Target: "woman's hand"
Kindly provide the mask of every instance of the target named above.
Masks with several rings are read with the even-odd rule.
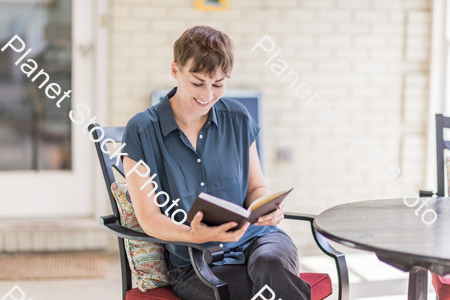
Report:
[[[220,242],[237,242],[242,236],[246,231],[250,223],[246,222],[243,227],[235,231],[226,232],[230,229],[238,225],[236,222],[230,222],[223,224],[219,226],[208,226],[201,222],[203,214],[200,210],[194,217],[191,223],[191,230],[188,232],[191,236],[189,240],[194,243],[201,243],[213,241]]]
[[[276,210],[271,213],[270,213],[259,218],[258,218],[257,222],[253,224],[257,226],[272,225],[279,225],[284,218],[284,214],[285,210],[283,202],[278,205],[278,206]]]

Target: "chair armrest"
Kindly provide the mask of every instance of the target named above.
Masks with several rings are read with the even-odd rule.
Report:
[[[189,246],[188,248],[191,261],[193,268],[197,275],[204,284],[213,289],[215,296],[215,300],[230,300],[229,290],[228,289],[227,284],[215,276],[215,275],[211,270],[208,265],[202,257],[202,253],[197,249]]]
[[[325,237],[318,232],[314,226],[314,220],[316,215],[307,214],[291,213],[285,213],[285,219],[290,219],[297,220],[306,221],[310,222],[312,233],[315,241],[321,250],[327,255],[331,257],[335,260],[337,271],[339,283],[339,300],[349,300],[349,285],[348,270],[344,254],[336,250],[330,245]]]
[[[150,236],[145,233],[136,232],[130,229],[126,228],[119,224],[117,217],[113,215],[107,215],[109,216],[100,217],[99,222],[102,228],[111,233],[121,238],[131,240],[135,240],[159,243],[164,244],[168,244],[184,246],[190,247],[198,250],[202,252],[204,261],[208,264],[215,262],[222,261],[224,257],[224,253],[221,247],[209,242],[201,244],[190,243],[188,242],[171,241],[167,241],[155,238]]]
[[[327,255],[333,257],[343,255],[343,254],[334,249],[328,242],[326,238],[321,235],[315,228],[313,225],[314,220],[316,216],[316,215],[309,214],[289,213],[285,213],[285,219],[289,219],[306,221],[310,222],[311,227],[312,229],[312,233],[315,240],[320,249]]]
[[[316,216],[316,215],[309,214],[291,213],[285,213],[285,219],[289,219],[300,220],[306,221],[313,222]]]
[[[419,193],[419,197],[431,197],[436,194],[432,191],[424,190],[420,190]]]

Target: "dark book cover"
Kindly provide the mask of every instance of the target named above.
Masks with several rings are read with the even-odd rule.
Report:
[[[202,193],[197,196],[187,215],[187,221],[191,222],[197,212],[202,210],[203,214],[202,222],[209,226],[216,226],[233,221],[238,223],[238,225],[230,230],[234,231],[240,228],[248,221],[252,224],[256,222],[259,217],[267,214],[277,209],[277,207],[292,190],[292,188],[271,199],[266,200],[259,203],[257,201],[265,197],[255,200],[249,209],[253,209],[253,211],[247,210],[231,202],[213,196],[205,193]],[[226,207],[220,206],[222,202],[226,202]],[[267,196],[272,196],[272,194]]]
[[[209,226],[217,226],[225,223],[234,221],[238,223],[238,226],[232,229],[235,230],[241,228],[244,224],[247,219],[247,217],[219,206],[215,204],[201,198],[200,194],[195,200],[189,211],[187,215],[187,221],[191,222],[195,215],[199,211],[203,211],[203,217],[202,222]]]

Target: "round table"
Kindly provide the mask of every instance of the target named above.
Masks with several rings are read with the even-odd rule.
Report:
[[[439,197],[441,198],[420,198],[420,202],[413,207],[409,207],[405,204],[404,199],[389,199],[354,202],[336,206],[325,211],[315,218],[314,227],[324,236],[334,241],[351,247],[374,252],[380,260],[404,271],[409,272],[408,300],[422,300],[427,299],[427,275],[429,270],[440,275],[450,274],[450,198]],[[422,220],[422,213],[428,209],[435,210],[437,217],[436,221],[430,225],[426,225]],[[424,217],[425,222],[431,222],[434,214],[429,211]],[[407,199],[408,204],[413,204],[416,199]],[[418,209],[424,202],[428,202],[419,211]]]

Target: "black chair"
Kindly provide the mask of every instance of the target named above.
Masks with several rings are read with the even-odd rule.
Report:
[[[432,191],[420,190],[419,195],[421,197],[432,197],[434,194],[438,197],[445,197],[445,181],[446,163],[444,153],[445,149],[450,150],[450,141],[444,140],[444,128],[450,128],[450,117],[446,117],[441,114],[436,114],[436,152],[437,174],[437,192],[435,193]],[[436,291],[438,299],[447,299],[450,295],[450,280],[436,274],[431,273],[432,277],[432,281]]]
[[[143,233],[136,232],[121,226],[119,212],[113,195],[111,189],[111,184],[116,181],[113,170],[117,171],[125,178],[122,162],[120,160],[118,165],[115,164],[116,158],[110,159],[108,154],[104,153],[101,148],[109,141],[121,142],[124,133],[125,127],[107,127],[101,128],[99,124],[91,124],[88,128],[96,142],[94,143],[99,160],[110,202],[113,214],[108,216],[100,217],[99,221],[102,228],[118,237],[122,278],[122,299],[132,299],[132,297],[127,298],[127,294],[132,288],[132,283],[131,272],[128,263],[124,246],[124,239],[145,241],[166,244],[170,244],[187,246],[189,251],[190,259],[196,273],[205,284],[214,290],[216,300],[229,300],[229,292],[226,283],[222,281],[213,274],[208,265],[213,262],[217,262],[223,260],[224,254],[221,248],[211,243],[198,244],[182,242],[170,242],[151,237]],[[339,300],[349,300],[349,288],[348,271],[344,254],[333,249],[326,239],[314,228],[313,223],[315,216],[306,214],[286,213],[285,218],[310,222],[312,233],[316,243],[323,252],[334,259],[336,264],[339,282]],[[105,134],[99,138],[99,131]],[[166,299],[174,299],[169,297]],[[313,275],[316,273],[309,273]]]
[[[446,164],[444,154],[445,149],[450,150],[450,141],[444,140],[444,128],[450,128],[450,117],[446,117],[441,114],[436,114],[436,153],[437,175],[437,192],[426,190],[420,190],[419,195],[421,197],[430,197],[434,195],[441,197],[445,197],[445,178]]]

